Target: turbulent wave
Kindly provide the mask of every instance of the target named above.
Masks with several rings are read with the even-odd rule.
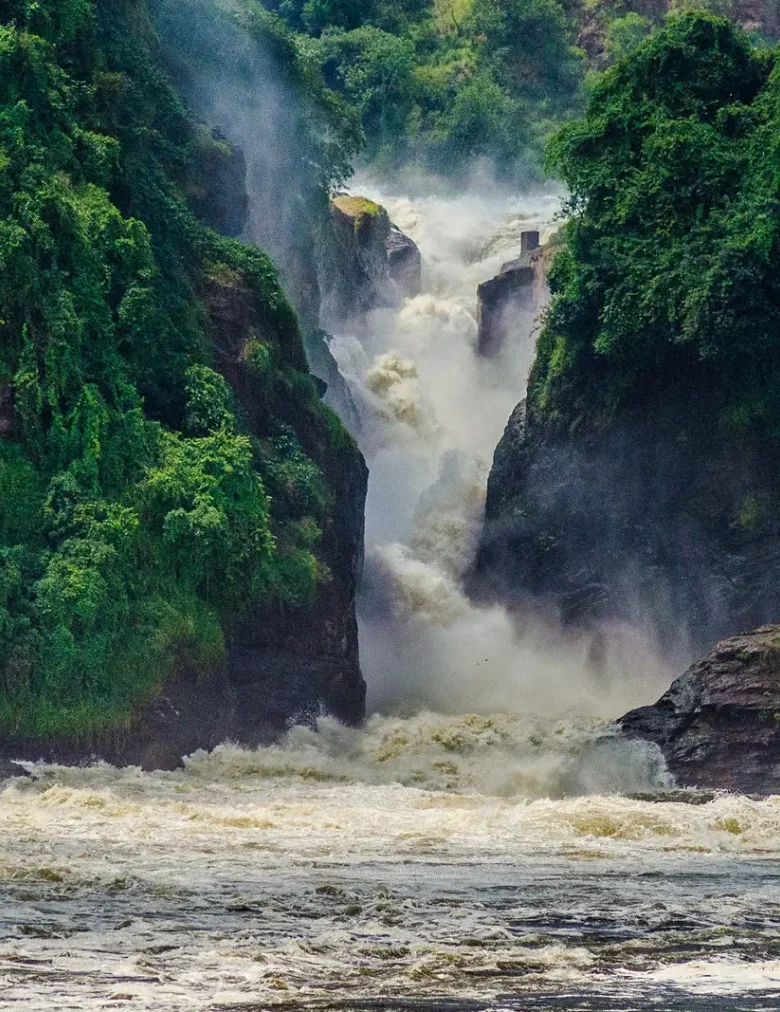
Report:
[[[700,805],[647,801],[605,792],[664,786],[663,768],[652,755],[599,753],[617,745],[592,721],[419,712],[409,717],[373,717],[364,729],[348,729],[324,718],[318,731],[295,727],[280,745],[252,751],[226,744],[209,753],[195,753],[179,771],[151,773],[100,765],[81,769],[31,764],[32,777],[0,789],[0,1007],[92,1011],[126,1003],[144,1012],[271,1009],[414,1008],[616,1010],[655,1007],[684,1012],[714,1008],[697,998],[717,994],[718,1008],[770,1009],[778,972],[771,955],[780,942],[780,906],[773,877],[780,854],[780,797],[760,801],[725,795]]]
[[[546,197],[529,212],[482,198],[398,200],[379,195],[420,244],[427,263],[426,292],[395,313],[379,312],[364,335],[337,334],[332,346],[361,415],[361,438],[371,466],[366,577],[361,606],[361,650],[376,712],[362,728],[348,728],[325,716],[313,727],[294,727],[273,747],[250,750],[230,744],[189,756],[181,770],[151,773],[99,764],[81,769],[28,763],[31,777],[0,788],[0,1007],[91,1011],[125,1004],[142,1012],[373,1009],[611,1012],[649,1007],[684,1012],[775,1008],[780,940],[780,799],[692,796],[680,804],[658,749],[617,737],[604,719],[649,697],[668,679],[633,631],[606,629],[599,647],[530,616],[524,625],[500,608],[476,608],[461,589],[479,530],[490,453],[522,388],[533,342],[530,331],[498,370],[474,357],[474,289],[514,252],[521,228],[544,223],[553,205]]]

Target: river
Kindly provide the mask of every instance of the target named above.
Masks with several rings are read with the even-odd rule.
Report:
[[[139,1009],[147,1011],[292,1009],[411,1010],[755,1010],[780,1008],[780,798],[689,795],[685,801],[657,800],[672,785],[656,753],[609,737],[608,718],[656,696],[670,679],[637,633],[611,629],[602,663],[595,669],[587,642],[534,622],[520,628],[499,608],[474,608],[459,585],[474,551],[490,455],[522,390],[533,347],[533,320],[525,320],[502,363],[483,363],[473,356],[475,287],[515,253],[523,227],[548,229],[558,201],[550,197],[395,197],[365,183],[421,245],[425,263],[424,292],[398,310],[378,312],[363,334],[338,334],[332,346],[360,411],[360,438],[372,472],[367,513],[367,573],[361,601],[361,646],[373,715],[362,729],[349,729],[324,716],[316,729],[297,727],[281,745],[250,752],[225,743],[211,755],[196,753],[176,772],[30,766],[33,777],[4,785],[0,802],[0,1009],[37,1010]]]

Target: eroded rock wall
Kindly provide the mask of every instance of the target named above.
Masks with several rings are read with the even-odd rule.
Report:
[[[714,427],[707,393],[673,389],[651,407],[625,416],[621,422],[601,432],[556,432],[529,417],[524,402],[517,407],[496,450],[489,479],[485,521],[473,583],[476,595],[522,607],[530,601],[544,606],[568,623],[592,624],[604,619],[623,619],[646,630],[662,653],[672,658],[689,657],[722,637],[777,619],[780,608],[780,463],[760,441],[743,442]]]
[[[769,626],[720,642],[705,659],[696,663],[673,683],[669,690],[653,705],[631,711],[618,722],[624,735],[653,742],[661,748],[669,769],[680,785],[741,792],[776,793],[780,790],[780,626]]]

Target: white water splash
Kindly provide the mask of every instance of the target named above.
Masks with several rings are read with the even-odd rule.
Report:
[[[530,314],[518,319],[515,336],[497,362],[475,356],[477,287],[519,252],[521,231],[534,228],[545,238],[551,232],[560,200],[550,195],[520,197],[464,195],[458,198],[392,196],[365,179],[355,187],[386,206],[392,219],[419,244],[423,258],[423,292],[398,309],[374,312],[363,334],[337,335],[331,346],[361,414],[359,439],[371,469],[366,517],[367,559],[361,606],[361,652],[371,708],[427,706],[449,713],[472,711],[554,712],[577,705],[586,713],[607,717],[659,695],[671,679],[638,633],[627,629],[602,630],[598,651],[588,637],[565,635],[536,616],[524,629],[500,607],[476,608],[462,589],[463,578],[473,560],[483,513],[486,483],[492,454],[513,408],[524,394],[538,324]]]
[[[780,798],[758,801],[725,795],[701,806],[649,802],[611,795],[549,799],[598,728],[586,722],[471,715],[452,718],[421,712],[411,719],[373,718],[362,731],[323,721],[318,734],[299,727],[279,746],[251,751],[228,745],[190,757],[182,771],[149,774],[133,769],[31,766],[36,779],[14,783],[0,792],[0,1008],[66,1012],[128,1007],[149,1012],[226,1010],[368,1008],[389,1000],[394,1008],[555,1008],[621,1010],[652,1007],[691,1012],[698,992],[740,996],[736,1009],[774,1008],[763,992],[776,986],[776,967],[765,954],[780,942],[780,897],[772,873],[780,853]],[[563,985],[569,998],[563,1007],[554,1000]]]

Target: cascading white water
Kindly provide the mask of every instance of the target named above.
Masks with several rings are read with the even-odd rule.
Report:
[[[459,586],[479,527],[489,455],[522,389],[532,349],[530,327],[500,368],[473,357],[475,287],[515,251],[521,228],[548,221],[556,200],[404,200],[376,193],[420,244],[427,263],[425,292],[394,313],[377,314],[367,334],[340,337],[333,346],[361,407],[363,444],[372,468],[368,521],[370,561],[360,634],[373,705],[396,711],[374,715],[359,729],[323,717],[317,729],[296,726],[278,746],[251,751],[228,744],[192,756],[174,773],[32,765],[33,779],[0,785],[0,1011],[87,1012],[125,1007],[145,1012],[362,1012],[531,1012],[626,1012],[649,1007],[675,1012],[760,1012],[775,1007],[780,978],[780,897],[776,883],[780,844],[780,798],[692,797],[696,805],[626,796],[670,785],[656,749],[610,737],[597,716],[656,692],[635,641],[624,638],[599,680],[587,666],[585,645],[539,625],[519,635],[502,610],[473,608]]]
[[[370,477],[366,517],[367,558],[360,613],[362,662],[369,686],[369,708],[413,708],[422,704],[447,713],[506,711],[559,713],[571,709],[607,717],[651,699],[671,680],[635,631],[614,628],[606,638],[609,647],[598,671],[592,668],[588,638],[569,636],[537,619],[521,632],[501,607],[474,607],[460,584],[472,559],[482,517],[489,462],[511,412],[524,393],[539,321],[529,312],[516,314],[513,338],[496,361],[476,356],[476,288],[519,253],[521,231],[538,228],[543,240],[552,230],[561,199],[555,195],[465,194],[455,198],[398,196],[362,179],[354,188],[383,204],[396,224],[419,244],[423,259],[423,291],[396,310],[376,310],[362,333],[336,335],[331,347],[357,403],[362,425],[357,435],[369,463]]]

